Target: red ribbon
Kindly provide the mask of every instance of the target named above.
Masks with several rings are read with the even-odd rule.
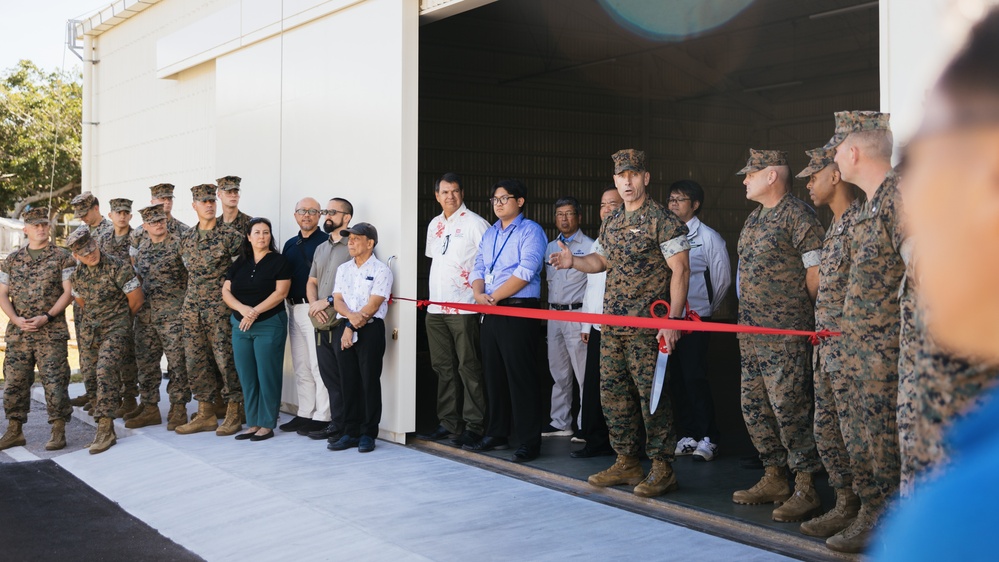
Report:
[[[396,300],[414,302],[420,309],[432,304],[476,313],[533,319],[552,320],[639,328],[728,333],[741,333],[765,335],[778,335],[807,337],[814,346],[827,338],[841,335],[841,333],[827,330],[817,331],[791,330],[766,327],[672,319],[613,315],[501,306],[433,301],[390,296],[389,304]]]

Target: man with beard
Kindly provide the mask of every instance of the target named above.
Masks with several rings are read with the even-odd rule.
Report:
[[[353,206],[344,198],[332,198],[327,204],[323,229],[330,236],[315,251],[306,289],[307,298],[309,302],[309,316],[313,318],[316,329],[316,354],[320,375],[328,393],[331,422],[324,428],[312,431],[307,435],[314,439],[327,439],[329,443],[335,443],[342,435],[344,428],[344,412],[341,377],[334,353],[334,346],[341,344],[334,336],[334,321],[335,313],[332,307],[332,298],[337,268],[350,259],[347,247],[347,238],[340,234],[341,230],[348,228],[353,212]],[[284,424],[279,429],[290,431]]]

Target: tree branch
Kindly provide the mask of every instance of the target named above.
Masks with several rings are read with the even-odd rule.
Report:
[[[15,219],[19,219],[25,208],[29,204],[50,198],[48,191],[29,196],[22,199],[16,203],[11,213],[9,218]],[[61,194],[81,187],[81,183],[76,181],[72,181],[57,189],[53,190],[51,194],[53,198]]]

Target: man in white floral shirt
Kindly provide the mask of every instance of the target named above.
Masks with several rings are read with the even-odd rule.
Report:
[[[431,433],[416,435],[420,439],[437,440],[450,439],[454,446],[475,445],[483,436],[486,403],[482,369],[478,354],[478,315],[446,306],[430,305],[427,310],[426,327],[432,365],[438,377],[437,402],[438,427]],[[429,284],[431,301],[474,304],[473,290],[468,280],[482,235],[489,227],[489,223],[465,206],[460,176],[450,172],[443,175],[435,186],[435,196],[444,211],[430,222],[427,233],[426,256],[432,259]]]

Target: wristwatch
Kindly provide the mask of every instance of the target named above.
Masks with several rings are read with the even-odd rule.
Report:
[[[55,320],[55,317],[50,314],[46,311],[44,314],[49,322],[51,322]]]

